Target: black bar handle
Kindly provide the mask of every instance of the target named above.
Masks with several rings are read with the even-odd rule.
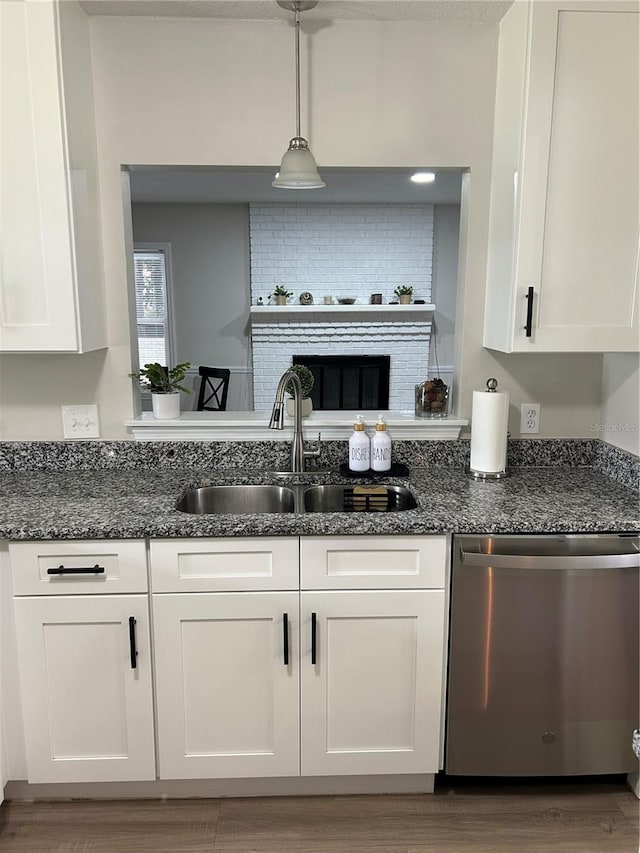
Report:
[[[47,569],[47,574],[50,575],[77,574],[105,574],[105,568],[97,564],[92,567],[66,567],[62,564],[58,567]]]
[[[526,337],[530,338],[532,334],[533,307],[534,297],[534,288],[529,286],[526,296],[527,303],[526,326],[525,324]]]
[[[284,612],[283,615],[283,662],[286,667],[289,663],[289,636],[288,613]]]
[[[311,664],[314,665],[316,664],[316,651],[317,653],[316,642],[317,616],[315,612],[312,612],[311,617]]]
[[[135,617],[131,616],[129,618],[129,632],[130,654],[131,669],[137,669],[137,658],[138,654],[136,646],[136,633],[135,631],[136,621]]]

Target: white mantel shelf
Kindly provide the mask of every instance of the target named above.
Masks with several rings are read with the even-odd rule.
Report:
[[[280,306],[275,305],[259,306],[250,306],[251,323],[259,323],[321,321],[326,320],[336,322],[357,322],[361,320],[387,322],[427,322],[431,320],[436,309],[435,304],[422,304],[396,305],[388,304],[378,305],[364,304],[342,305],[292,305]]]
[[[185,412],[179,418],[168,420],[156,420],[150,412],[127,421],[125,425],[136,441],[290,441],[292,437],[292,418],[286,417],[283,431],[268,429],[269,412]],[[415,417],[412,412],[388,411],[383,413],[393,440],[452,440],[458,438],[461,430],[468,425],[468,420],[452,416],[433,419]],[[370,434],[377,419],[378,412],[318,411],[303,419],[304,438],[315,442],[319,431],[323,440],[347,440],[352,433],[357,414],[363,414]]]

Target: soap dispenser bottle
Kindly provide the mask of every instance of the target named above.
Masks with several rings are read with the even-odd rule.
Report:
[[[352,435],[349,440],[349,469],[353,471],[367,471],[370,467],[370,440],[365,431],[365,426],[362,415],[357,415],[357,421],[354,425],[354,430]]]
[[[389,471],[391,466],[391,438],[387,430],[387,426],[380,413],[376,426],[376,431],[371,441],[371,466],[374,471]]]

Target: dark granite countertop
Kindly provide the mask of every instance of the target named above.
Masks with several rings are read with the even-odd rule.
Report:
[[[409,478],[390,478],[386,481],[410,486],[418,501],[418,509],[401,512],[379,513],[331,513],[227,515],[190,515],[175,510],[176,500],[187,486],[232,483],[286,482],[267,473],[244,469],[169,468],[65,471],[9,470],[0,473],[0,539],[29,539],[245,536],[388,534],[423,534],[449,532],[489,532],[522,533],[636,531],[640,528],[638,491],[589,466],[512,467],[507,478],[500,481],[475,482],[459,467],[410,467]],[[338,475],[305,475],[305,482],[344,482]]]

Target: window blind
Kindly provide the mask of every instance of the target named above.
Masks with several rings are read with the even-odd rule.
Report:
[[[141,367],[148,362],[157,362],[163,365],[168,365],[167,277],[165,252],[158,250],[136,250],[134,254],[135,294],[139,363]]]

